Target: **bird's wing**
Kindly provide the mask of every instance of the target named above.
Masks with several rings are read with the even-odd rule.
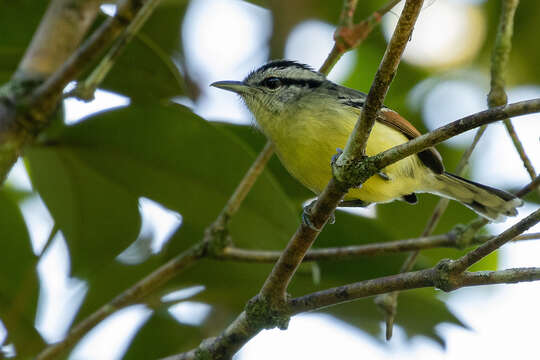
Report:
[[[416,138],[422,134],[408,121],[396,112],[388,108],[383,107],[376,120],[380,123],[393,128],[401,132],[409,139]],[[363,93],[349,88],[339,86],[339,99],[342,104],[359,109],[363,107],[367,95]],[[444,172],[444,167],[441,156],[434,147],[431,147],[418,153],[420,160],[429,168],[436,173],[440,174]]]

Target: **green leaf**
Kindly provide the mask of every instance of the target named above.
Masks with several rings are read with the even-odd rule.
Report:
[[[189,222],[199,227],[201,231],[213,221],[256,156],[235,138],[217,129],[182,106],[170,104],[149,106],[139,105],[99,114],[74,126],[67,127],[63,133],[50,141],[57,148],[66,148],[76,155],[78,161],[131,194],[148,197],[182,214],[184,222]],[[255,247],[270,248],[284,244],[298,223],[298,215],[274,179],[267,173],[259,178],[240,210],[231,223],[231,231],[236,243]]]
[[[25,50],[29,44],[49,1],[42,0],[19,0],[15,1],[9,0],[0,0],[0,34],[2,34],[0,44],[0,84],[8,81],[11,77],[23,55]]]
[[[42,198],[59,228],[64,234],[70,251],[73,274],[85,277],[94,270],[111,261],[136,238],[140,227],[140,217],[138,211],[138,198],[84,164],[75,149],[57,144],[53,146],[35,146],[27,149],[26,156],[29,172],[32,182]]]
[[[0,241],[2,249],[0,253],[0,317],[8,332],[8,338],[6,343],[13,343],[19,356],[25,356],[37,352],[45,343],[34,327],[34,322],[37,304],[39,286],[36,267],[37,259],[32,250],[30,237],[19,207],[12,201],[5,189],[0,191]]]
[[[172,58],[180,51],[180,27],[186,8],[186,1],[167,1],[154,10],[151,16],[114,65],[110,72],[101,85],[105,89],[120,93],[129,97],[134,101],[140,103],[166,99],[185,94],[185,86],[182,76]]]
[[[139,103],[161,100],[184,94],[184,86],[182,77],[172,59],[171,56],[156,44],[154,40],[142,33],[137,36],[127,47],[124,52],[116,62],[108,75],[100,86],[101,88],[122,94],[127,96]]]

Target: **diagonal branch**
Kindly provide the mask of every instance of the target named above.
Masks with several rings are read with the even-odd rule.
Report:
[[[519,222],[496,237],[463,256],[463,257],[453,262],[450,266],[451,271],[455,273],[464,271],[475,263],[499,248],[513,238],[522,233],[539,222],[540,222],[540,208]]]
[[[528,184],[518,191],[515,195],[518,197],[523,197],[532,191],[539,190],[540,190],[540,175],[538,175]]]
[[[56,71],[77,48],[99,12],[99,7],[103,0],[80,1],[76,0],[52,0],[23,57],[14,76],[15,79],[34,80],[42,80]]]
[[[383,16],[402,0],[392,0],[373,13],[367,18],[357,24],[353,24],[353,17],[358,0],[345,0],[340,19],[339,24],[334,34],[335,43],[330,53],[319,70],[323,74],[327,75],[340,58],[347,52],[359,46],[371,33],[375,26],[379,24]]]
[[[517,152],[519,155],[527,172],[533,180],[536,176],[536,172],[533,166],[531,161],[528,156],[516,132],[512,123],[511,119],[505,119],[504,124]]]
[[[352,134],[349,138],[343,153],[337,160],[338,167],[335,174],[337,179],[341,180],[339,165],[345,164],[352,161],[357,160],[365,156],[365,150],[367,142],[369,136],[390,85],[397,71],[398,66],[406,45],[411,37],[414,25],[419,14],[423,4],[423,0],[407,0],[405,5],[373,81],[365,102],[359,119],[356,124]]]
[[[449,276],[444,261],[432,268],[413,272],[404,273],[360,282],[329,289],[306,295],[290,300],[290,314],[294,315],[304,312],[318,310],[331,306],[348,302],[362,298],[385,293],[427,287],[435,287],[448,292],[464,287],[484,285],[505,284],[535,281],[540,281],[540,268],[519,268],[496,271],[464,272]]]
[[[512,117],[533,113],[540,112],[540,98],[528,100],[514,103],[489,109],[467,116],[413,139],[406,143],[394,147],[370,158],[376,168],[381,169],[395,162],[413,154],[423,150],[464,132],[486,124]]]

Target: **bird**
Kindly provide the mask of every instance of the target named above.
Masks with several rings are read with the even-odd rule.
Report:
[[[333,175],[329,161],[336,153],[336,149],[344,148],[364,105],[367,95],[359,91],[339,85],[327,79],[325,75],[304,64],[284,59],[271,61],[248,74],[243,81],[215,81],[212,86],[238,94],[252,114],[258,127],[274,145],[277,156],[291,175],[316,194],[320,194]],[[364,206],[371,203],[384,203],[399,199],[412,204],[417,202],[416,193],[426,192],[458,201],[490,221],[499,222],[518,213],[516,208],[523,204],[522,200],[505,191],[471,181],[445,171],[441,155],[433,146],[389,165],[363,183],[360,187],[349,189],[340,206]],[[366,155],[372,156],[421,135],[417,129],[397,112],[383,105],[379,112],[367,142]]]

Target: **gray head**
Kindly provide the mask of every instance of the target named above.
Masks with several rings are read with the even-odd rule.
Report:
[[[234,92],[240,95],[250,110],[256,117],[275,114],[291,108],[288,104],[298,104],[302,97],[309,95],[326,83],[333,84],[328,81],[324,75],[303,64],[287,60],[276,60],[268,63],[262,66],[258,69],[252,72],[242,81],[222,81],[216,82],[210,85],[223,89]]]

